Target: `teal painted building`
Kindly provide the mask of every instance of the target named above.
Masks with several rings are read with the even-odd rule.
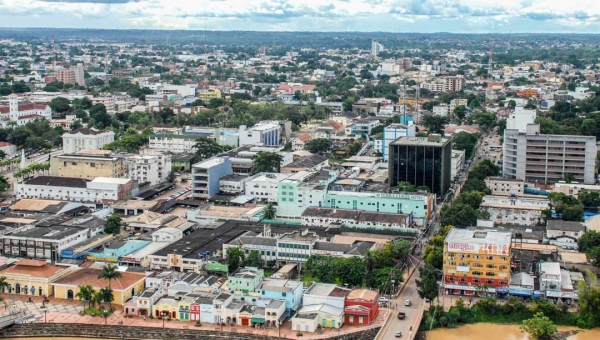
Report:
[[[385,193],[367,192],[330,191],[325,195],[324,207],[357,210],[363,210],[369,212],[376,212],[400,214],[412,214],[415,219],[421,219],[429,220],[433,211],[433,206],[434,202],[433,195],[429,195],[401,193],[393,194]]]
[[[311,173],[303,171],[295,174],[282,181],[278,185],[278,205],[276,213],[278,218],[283,219],[297,219],[299,222],[302,212],[308,207],[322,207],[329,184],[336,180],[337,176],[335,172],[320,171]]]

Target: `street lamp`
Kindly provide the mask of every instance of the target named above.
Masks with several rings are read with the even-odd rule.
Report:
[[[105,309],[104,308],[103,316],[105,320],[105,325],[107,325],[107,321],[108,311]]]
[[[44,313],[44,323],[47,323],[47,316],[46,318],[47,312],[47,307],[44,305],[43,304],[40,308]]]
[[[168,312],[163,311],[162,313],[163,325],[163,330],[165,327],[165,319],[168,314]]]

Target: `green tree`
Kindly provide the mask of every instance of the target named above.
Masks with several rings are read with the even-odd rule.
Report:
[[[195,160],[198,162],[212,157],[226,150],[224,148],[221,144],[220,146],[213,138],[200,137],[202,138],[197,139],[194,147],[196,151],[195,154]]]
[[[453,113],[455,117],[461,120],[465,118],[467,111],[467,110],[466,106],[462,105],[460,105],[455,108]]]
[[[422,123],[427,129],[430,133],[442,133],[444,128],[444,127],[448,122],[449,121],[447,116],[431,115],[424,115],[422,118]]]
[[[317,154],[325,155],[325,154],[329,153],[330,150],[332,146],[332,141],[326,138],[315,138],[317,139],[312,139],[308,141],[305,145],[304,149],[312,153]]]
[[[108,280],[108,287],[110,290],[112,280],[119,279],[122,277],[122,273],[118,271],[118,267],[115,265],[109,264],[105,264],[107,265],[102,266],[101,271],[98,275],[98,279],[103,279]]]
[[[78,292],[75,296],[75,297],[84,302],[84,311],[85,309],[85,302],[87,301],[91,303],[91,301],[95,292],[92,286],[92,285],[87,284],[89,285],[82,285],[78,286],[79,291]]]
[[[109,287],[105,287],[107,288],[101,288],[99,292],[101,297],[102,301],[105,302],[109,303],[109,310],[113,311],[112,310],[112,303],[114,300],[113,290]]]
[[[580,281],[578,285],[578,290],[580,318],[587,324],[583,325],[590,328],[600,327],[600,309],[600,286],[598,285],[596,275],[588,270],[585,275],[592,280],[592,284],[588,285],[585,281]]]
[[[280,167],[283,157],[281,154],[274,152],[264,152],[262,151],[252,156],[253,165],[252,163],[252,169],[254,173],[267,172],[280,172]]]
[[[264,210],[263,215],[263,219],[272,220],[274,220],[276,217],[276,209],[273,203],[268,203]]]
[[[441,215],[441,225],[443,226],[452,225],[458,227],[464,227],[476,225],[476,223],[478,216],[478,210],[473,208],[471,205],[464,203],[458,202],[446,206],[442,208]]]
[[[383,294],[390,294],[392,291],[392,285],[391,280],[394,280],[394,286],[398,286],[400,283],[404,281],[401,270],[394,267],[384,267],[376,270],[367,277],[367,285],[372,288],[378,289]]]
[[[256,250],[252,250],[249,254],[248,259],[247,257],[246,265],[249,266],[253,267],[262,268],[263,264],[262,258],[260,252]]]
[[[245,255],[242,249],[238,247],[228,247],[226,253],[226,261],[228,265],[228,269],[230,273],[234,272],[236,270],[244,264],[245,260]]]
[[[4,276],[0,276],[0,292],[4,293],[4,292],[10,288],[10,284],[6,281],[6,277]],[[4,300],[1,296],[0,299],[2,301]],[[5,306],[6,308],[6,304],[5,302]],[[10,293],[10,291],[7,292]]]
[[[592,249],[596,247],[600,247],[600,232],[593,230],[589,230],[583,236],[582,235],[578,241],[578,250],[581,252],[585,253]]]
[[[581,203],[587,208],[596,208],[600,207],[600,192],[596,191],[581,190],[578,195],[578,198]]]
[[[121,216],[114,214],[112,215],[107,217],[104,230],[107,234],[112,234],[116,235],[120,233],[122,224]]]
[[[466,158],[470,158],[472,155],[478,140],[477,136],[471,133],[465,131],[461,131],[453,137],[453,149],[458,150],[464,150],[466,153]]]
[[[542,312],[538,312],[531,318],[523,321],[523,325],[521,327],[522,331],[529,334],[532,338],[537,339],[549,339],[553,334],[557,332],[557,328],[547,315],[546,317]]]
[[[429,299],[430,303],[430,308],[434,299],[438,297],[439,293],[438,280],[437,275],[437,271],[434,267],[429,265],[424,266],[419,268],[420,280],[417,280],[417,291],[420,297],[424,299]]]
[[[67,99],[63,97],[56,97],[51,100],[48,104],[54,113],[62,113],[70,111],[70,101]]]
[[[0,174],[0,191],[4,191],[10,188],[11,185],[6,176],[2,174]]]
[[[416,187],[410,183],[409,182],[401,181],[402,182],[398,182],[397,186],[399,191],[402,192],[416,192]]]
[[[507,105],[510,110],[514,110],[516,107],[516,101],[511,99],[510,101],[509,99],[508,105]]]

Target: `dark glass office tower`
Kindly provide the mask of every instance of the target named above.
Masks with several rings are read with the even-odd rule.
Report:
[[[436,194],[441,198],[450,187],[451,181],[451,159],[452,147],[451,138],[444,138],[439,135],[431,135],[427,137],[402,137],[390,143],[389,148],[389,185],[392,187],[396,186],[398,182],[408,182],[416,186],[426,186],[430,188],[431,192]]]

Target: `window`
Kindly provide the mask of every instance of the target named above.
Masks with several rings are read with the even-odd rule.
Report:
[[[286,297],[286,292],[282,292],[282,297]]]
[[[495,273],[493,272],[486,272],[486,276],[493,277],[495,276]]]

